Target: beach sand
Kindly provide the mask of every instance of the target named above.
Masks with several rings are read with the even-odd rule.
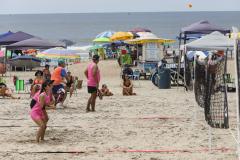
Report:
[[[102,160],[207,160],[230,160],[237,159],[236,150],[236,144],[231,132],[236,136],[236,106],[235,93],[228,93],[229,105],[230,129],[211,129],[212,133],[212,151],[207,151],[209,144],[209,128],[204,117],[204,110],[196,105],[193,92],[187,92],[181,87],[173,87],[170,89],[159,89],[150,82],[146,80],[134,81],[136,96],[122,96],[120,73],[120,68],[115,60],[100,61],[99,67],[102,75],[102,79],[101,83],[105,83],[114,94],[112,97],[105,97],[101,100],[97,99],[96,109],[96,113],[85,113],[86,103],[89,96],[86,87],[86,80],[83,74],[87,62],[82,63],[69,66],[69,70],[75,75],[84,80],[82,89],[75,95],[71,99],[67,99],[67,108],[60,108],[48,111],[50,119],[48,125],[45,137],[45,142],[41,144],[36,144],[35,139],[37,128],[29,115],[30,108],[29,106],[30,100],[28,94],[20,94],[21,100],[0,99],[0,159],[51,159],[62,160],[67,159]],[[33,77],[33,72],[11,72],[10,75],[17,75],[22,79],[26,80]],[[13,88],[12,78],[7,77],[8,85]],[[127,151],[163,151],[161,152],[123,152]],[[230,70],[233,74],[234,66],[230,60]],[[225,148],[230,149],[223,151],[214,149]],[[68,152],[73,153],[52,153],[55,152]],[[39,153],[41,152],[53,152],[51,153]]]

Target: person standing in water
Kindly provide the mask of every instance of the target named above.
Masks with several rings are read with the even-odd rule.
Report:
[[[86,112],[92,111],[93,113],[95,110],[95,106],[97,95],[100,79],[100,72],[97,64],[99,63],[99,57],[98,55],[94,55],[92,59],[92,61],[87,67],[87,68],[84,73],[87,79],[88,94],[89,92],[91,95],[88,100],[86,110]]]

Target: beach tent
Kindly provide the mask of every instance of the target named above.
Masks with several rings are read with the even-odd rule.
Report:
[[[225,29],[221,27],[215,26],[217,25],[212,24],[208,21],[207,20],[203,20],[194,23],[188,26],[182,28],[179,35],[178,40],[179,38],[179,45],[180,47],[183,39],[184,44],[186,44],[186,41],[194,38],[191,37],[193,37],[199,38],[203,35],[211,33],[214,31],[218,31],[224,34],[230,33],[230,31],[229,29]]]
[[[38,58],[49,59],[80,59],[80,55],[79,55],[77,50],[73,50],[61,48],[57,47],[59,48],[53,48],[45,50],[38,54],[37,55]]]
[[[47,49],[57,47],[66,47],[62,45],[64,44],[50,42],[47,40],[42,39],[38,38],[34,38],[36,37],[28,39],[9,45],[7,45],[6,48],[8,50],[15,50],[32,49]]]
[[[230,30],[222,28],[210,23],[210,22],[206,20],[202,20],[202,21],[197,22],[190,25],[182,28],[181,31],[181,33],[186,34],[208,34],[214,31],[218,31],[224,34],[230,33]]]
[[[106,38],[109,38],[116,32],[114,31],[105,31],[101,33],[96,36],[95,38],[104,38],[102,37]]]
[[[0,39],[1,39],[14,33],[10,31],[7,32],[2,34],[0,34]]]
[[[35,37],[33,35],[20,31],[17,32],[12,34],[10,34],[0,39],[0,45],[7,45],[15,43],[21,41]]]
[[[209,50],[233,50],[234,45],[234,41],[228,37],[223,35],[223,34],[217,31],[215,31],[210,34],[206,35],[199,39],[191,42],[185,45],[187,51],[192,50],[200,50],[204,51]]]
[[[135,29],[131,29],[129,32],[135,33],[140,32],[151,32],[151,30],[144,28],[133,28]]]

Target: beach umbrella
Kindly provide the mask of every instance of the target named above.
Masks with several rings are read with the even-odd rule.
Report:
[[[37,54],[37,57],[45,59],[80,59],[80,55],[79,55],[77,50],[72,50],[61,48],[50,48],[52,49],[48,49]]]
[[[136,44],[151,43],[174,43],[175,41],[175,40],[160,38],[155,35],[155,34],[148,32],[140,32],[136,33],[139,35],[139,38],[128,40],[125,41],[126,43],[131,44]]]
[[[93,40],[93,42],[102,43],[107,43],[111,42],[110,38],[104,37],[99,37],[101,38],[97,38]]]
[[[135,28],[129,31],[130,32],[134,33],[141,32],[151,32],[151,30],[144,28]]]
[[[140,37],[138,38],[150,39],[154,39],[158,38],[156,35],[150,32],[137,32],[136,34]]]
[[[37,58],[31,56],[25,55],[23,56],[16,56],[16,57],[9,60],[8,63],[12,65],[12,66],[21,67],[26,67],[30,68],[39,67],[41,62],[41,60]]]
[[[110,38],[112,41],[116,41],[123,40],[132,39],[133,38],[133,34],[130,32],[117,32],[113,34]]]
[[[104,37],[109,38],[116,32],[114,31],[105,31],[101,33],[96,36],[95,38],[103,38]]]

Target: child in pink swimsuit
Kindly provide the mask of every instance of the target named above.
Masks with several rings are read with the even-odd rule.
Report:
[[[45,108],[50,109],[55,109],[54,102],[52,96],[52,94],[50,93],[52,85],[52,82],[45,82],[42,84],[42,88],[40,92],[35,94],[34,98],[36,101],[36,102],[31,111],[30,115],[33,120],[39,127],[39,128],[36,139],[38,143],[40,140],[41,137],[41,140],[44,140],[45,131],[47,127],[47,123],[48,119],[47,112],[46,114]]]

